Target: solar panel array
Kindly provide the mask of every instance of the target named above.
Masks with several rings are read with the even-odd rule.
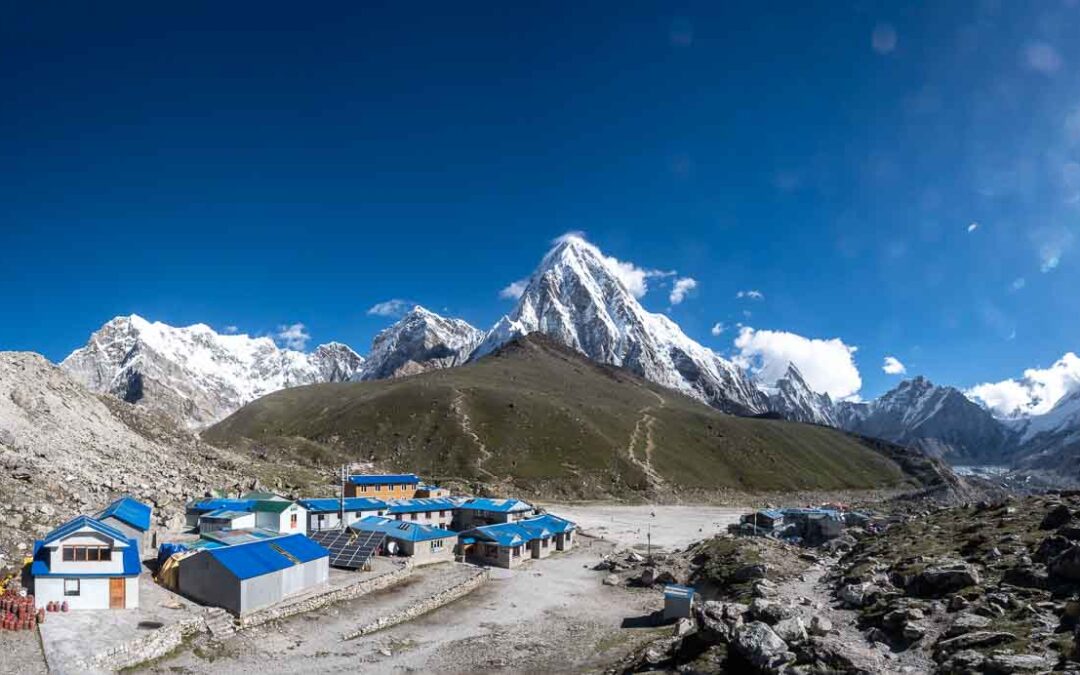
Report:
[[[347,569],[358,569],[366,565],[377,549],[384,542],[385,534],[381,532],[363,532],[356,534],[350,531],[332,530],[326,530],[310,533],[310,538],[329,551],[330,555],[329,565]]]

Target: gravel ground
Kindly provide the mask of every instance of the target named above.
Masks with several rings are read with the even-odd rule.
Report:
[[[554,514],[575,521],[584,533],[611,541],[622,547],[631,547],[643,550],[647,547],[647,535],[651,531],[652,546],[668,550],[679,548],[726,531],[727,525],[738,521],[740,515],[748,511],[747,507],[663,505],[544,504],[544,508]]]
[[[372,672],[482,672],[494,670],[559,672],[589,670],[607,665],[658,633],[650,628],[621,629],[622,621],[645,615],[661,606],[658,591],[602,587],[602,576],[589,569],[612,544],[583,537],[576,549],[512,570],[492,570],[492,579],[467,596],[415,620],[360,639],[342,641],[340,636],[377,617],[415,602],[467,574],[471,569],[461,565],[442,565],[420,569],[400,585],[327,609],[246,631],[220,646],[199,640],[173,656],[150,665],[140,672],[165,673],[335,673],[367,669]]]
[[[0,675],[46,675],[47,670],[38,635],[36,631],[0,631]]]

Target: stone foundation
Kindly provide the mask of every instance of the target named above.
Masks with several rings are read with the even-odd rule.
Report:
[[[380,618],[363,626],[357,630],[342,636],[343,641],[367,635],[410,620],[439,608],[471,592],[489,579],[489,571],[485,568],[480,568],[467,579],[455,585],[440,591],[416,603],[398,611]]]

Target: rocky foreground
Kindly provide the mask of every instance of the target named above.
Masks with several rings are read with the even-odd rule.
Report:
[[[651,565],[629,552],[601,564],[609,583],[690,582],[700,593],[693,618],[676,623],[670,636],[655,641],[613,672],[908,673],[989,673],[1080,672],[1080,492],[1062,492],[895,516],[880,533],[853,527],[825,548],[806,550],[768,539],[716,537]]]

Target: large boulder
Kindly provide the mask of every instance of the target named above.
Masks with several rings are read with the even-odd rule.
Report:
[[[1046,513],[1040,524],[1040,528],[1046,530],[1055,529],[1069,522],[1072,518],[1072,514],[1069,508],[1064,504],[1059,504]]]
[[[733,571],[729,579],[734,582],[742,582],[757,579],[763,579],[767,576],[768,568],[766,564],[762,563],[755,563],[742,566]]]
[[[1027,654],[997,654],[989,657],[982,664],[983,672],[989,675],[1010,675],[1018,673],[1043,673],[1050,672],[1054,664],[1041,655]]]
[[[945,653],[978,647],[987,647],[1012,641],[1016,639],[1016,635],[1012,633],[1003,631],[974,631],[954,637],[942,640],[935,645],[935,649],[941,653]]]
[[[965,612],[957,615],[945,633],[946,637],[953,637],[983,629],[989,626],[991,622],[990,618],[969,612]]]
[[[1057,535],[1052,535],[1042,540],[1037,548],[1033,558],[1037,561],[1047,563],[1066,551],[1073,545],[1069,539],[1065,537]]]
[[[921,572],[915,575],[908,584],[906,590],[909,594],[921,597],[942,597],[952,592],[971,586],[979,584],[980,578],[976,569],[970,564],[960,561],[942,561],[928,566]]]
[[[1069,547],[1061,553],[1049,561],[1047,565],[1049,576],[1059,580],[1068,581],[1080,581],[1080,545],[1070,543]]]
[[[749,609],[750,614],[753,619],[764,622],[770,625],[774,625],[783,620],[791,618],[796,615],[796,610],[792,607],[762,598],[755,598],[751,603]]]
[[[759,621],[755,621],[743,625],[736,630],[731,646],[740,655],[757,668],[761,670],[777,670],[794,658],[787,645],[773,630],[769,625]]]
[[[797,617],[791,617],[777,622],[773,629],[775,633],[789,645],[796,645],[806,640],[808,636],[807,629],[801,618]]]
[[[873,584],[866,582],[863,583],[849,584],[841,588],[838,593],[838,597],[841,602],[848,607],[853,608],[860,608],[869,602],[870,597],[878,590]]]

